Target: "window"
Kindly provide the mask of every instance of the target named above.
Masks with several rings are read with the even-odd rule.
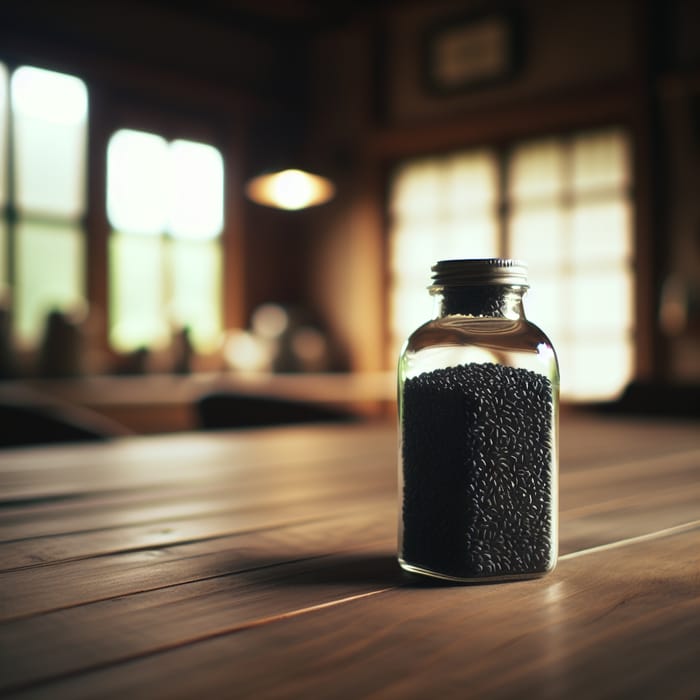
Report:
[[[112,231],[109,248],[109,289],[110,343],[119,351],[129,351],[142,346],[157,347],[168,343],[173,328],[188,327],[196,349],[209,350],[218,343],[222,329],[222,255],[220,239],[224,221],[224,166],[220,152],[210,145],[184,140],[165,141],[159,134],[123,129],[114,133],[107,147],[107,212]]]
[[[221,236],[224,226],[224,164],[220,152],[210,145],[182,139],[168,142],[158,134],[123,129],[115,132],[108,145],[106,213],[112,230],[108,243],[109,345],[122,353],[144,346],[159,348],[169,344],[173,332],[187,327],[195,349],[204,353],[219,346],[223,323],[223,255]],[[76,76],[32,66],[9,67],[0,62],[0,304],[12,313],[13,340],[19,350],[32,351],[39,345],[48,315],[55,310],[67,313],[76,321],[83,320],[90,300],[86,299],[87,253],[85,224],[87,208],[88,87]]]
[[[30,66],[21,66],[12,71],[0,63],[0,205],[4,214],[0,222],[0,286],[4,297],[10,298],[15,336],[21,347],[32,347],[39,341],[48,312],[55,310],[74,312],[85,309],[84,273],[85,243],[83,220],[86,208],[86,166],[88,95],[86,85],[78,77]]]
[[[516,144],[506,149],[482,149],[408,161],[399,166],[392,181],[390,199],[392,221],[390,233],[391,332],[396,350],[403,337],[431,314],[431,301],[425,291],[429,265],[437,259],[506,256],[524,259],[529,263],[531,291],[525,301],[528,317],[548,332],[558,352],[562,373],[562,396],[576,401],[611,398],[622,390],[632,375],[634,324],[629,149],[626,134],[622,130],[610,129]]]

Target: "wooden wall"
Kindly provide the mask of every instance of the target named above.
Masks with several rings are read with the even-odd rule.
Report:
[[[349,4],[333,21],[282,20],[274,17],[273,2],[265,12],[237,11],[246,4],[167,2],[152,0],[53,3],[48,0],[25,0],[0,4],[0,60],[35,63],[79,74],[88,82],[103,129],[122,112],[143,123],[161,124],[175,132],[185,122],[193,133],[208,134],[227,157],[227,325],[245,325],[253,308],[268,300],[306,306],[327,325],[338,348],[339,369],[372,370],[393,366],[385,348],[386,230],[383,205],[388,172],[397,160],[421,153],[611,122],[628,124],[635,140],[636,232],[638,284],[639,374],[648,377],[700,378],[700,324],[697,309],[681,329],[660,333],[657,315],[665,280],[675,274],[688,298],[700,274],[700,212],[695,189],[699,167],[700,13],[694,0],[604,0],[487,2],[483,0],[412,0]],[[500,82],[445,96],[426,90],[421,55],[425,32],[437,24],[488,9],[516,11],[522,40],[521,58],[513,75]],[[240,184],[261,152],[259,124],[288,118],[304,119],[306,155],[336,179],[339,194],[332,203],[304,212],[280,214],[245,202]],[[106,220],[94,205],[89,216],[92,295],[104,302]],[[96,202],[104,193],[95,181],[90,188]],[[92,164],[94,173],[104,166],[99,153]]]
[[[396,3],[371,16],[323,35],[313,45],[313,112],[317,150],[345,165],[345,175],[352,184],[314,221],[316,297],[347,347],[354,366],[368,370],[394,361],[385,354],[386,311],[379,299],[386,280],[385,231],[381,208],[387,173],[396,161],[412,155],[609,123],[622,124],[631,130],[635,153],[635,230],[637,286],[638,376],[656,379],[700,379],[698,315],[673,337],[660,331],[657,315],[667,277],[685,265],[684,279],[700,278],[700,226],[692,174],[698,166],[698,120],[691,107],[698,99],[700,24],[696,5],[689,0],[670,3],[596,0],[564,3],[553,0],[525,0],[515,3],[487,3],[470,0],[433,2]],[[449,94],[435,94],[426,87],[422,54],[425,32],[440,23],[499,8],[516,11],[522,40],[521,58],[513,75],[497,83]],[[675,118],[685,120],[685,135],[667,122],[669,85],[677,86],[683,101]],[[673,144],[676,162],[670,157],[669,144]],[[679,181],[670,192],[669,178]]]

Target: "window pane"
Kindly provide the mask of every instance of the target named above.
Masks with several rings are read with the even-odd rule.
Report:
[[[119,351],[130,351],[142,346],[156,347],[167,343],[169,336],[169,324],[164,312],[163,282],[164,272],[162,250],[162,240],[158,237],[152,237],[114,233],[110,238],[109,260],[110,288],[110,343]]]
[[[9,291],[8,263],[9,263],[7,254],[8,248],[8,235],[7,224],[4,219],[0,219],[0,306],[6,304],[10,300],[6,297]]]
[[[572,254],[579,263],[597,262],[601,263],[610,262],[614,263],[628,259],[631,254],[631,246],[630,206],[628,202],[620,199],[613,201],[581,205],[574,208],[572,218]]]
[[[576,273],[572,277],[570,313],[578,335],[582,340],[587,336],[594,336],[618,330],[626,331],[632,327],[633,316],[632,275],[624,264],[619,264],[615,269],[598,272]]]
[[[16,230],[16,271],[17,277],[14,294],[15,327],[22,342],[33,343],[38,341],[42,332],[46,315],[53,309],[69,311],[84,307],[84,281],[83,274],[85,264],[83,231],[75,226],[28,223],[20,223]]]
[[[432,234],[434,230],[420,221],[416,222],[407,221],[394,229],[391,250],[391,269],[398,278],[415,275],[420,276],[427,272],[426,261],[434,258],[435,238]]]
[[[221,279],[222,273],[221,248],[216,241],[195,242],[191,241],[170,241],[171,253],[173,285],[172,315],[178,324],[190,327],[191,337],[197,350],[213,350],[220,340],[222,329]]]
[[[497,255],[497,222],[495,216],[492,214],[483,216],[467,216],[446,222],[437,237],[435,254],[432,261],[423,258],[423,271],[429,270],[431,264],[440,259],[451,259],[470,258],[493,257]]]
[[[107,212],[109,221],[114,229],[124,233],[157,234],[164,232],[167,220],[169,151],[166,141],[158,135],[134,130],[118,130],[109,141],[107,154]]]
[[[0,207],[7,203],[7,168],[6,166],[8,158],[7,142],[8,130],[8,113],[9,109],[8,98],[8,72],[6,66],[0,62]]]
[[[404,285],[395,287],[392,303],[392,318],[391,327],[393,339],[392,355],[397,355],[400,347],[410,332],[432,317],[433,301],[427,291],[429,276],[425,280],[413,282],[409,281]]]
[[[169,231],[174,237],[201,239],[217,237],[223,228],[223,193],[224,175],[223,160],[218,150],[208,145],[182,140],[176,140],[170,146],[170,170]]]
[[[454,216],[459,216],[471,211],[482,212],[492,209],[495,203],[497,192],[498,174],[494,157],[489,153],[484,151],[463,152],[452,157],[443,158],[445,178],[445,185],[439,195],[445,202],[444,209]]]
[[[529,275],[530,288],[525,298],[525,306],[527,318],[543,329],[553,342],[556,348],[559,348],[554,339],[562,337],[567,322],[566,301],[566,285],[564,276],[552,276],[544,272],[539,274],[530,270]]]
[[[568,348],[570,360],[570,371],[562,375],[562,391],[566,390],[567,396],[579,400],[602,400],[618,395],[631,378],[633,369],[633,351],[631,342],[626,337],[620,336],[601,340],[577,341]]]
[[[520,206],[516,208],[510,222],[509,254],[513,257],[527,261],[531,271],[543,267],[561,266],[565,259],[566,249],[565,223],[564,210],[559,208],[555,202],[551,207],[537,206]]]
[[[32,67],[25,66],[17,69],[12,75],[11,90],[15,156],[14,162],[17,206],[20,211],[51,215],[74,219],[81,216],[85,209],[85,180],[87,124],[87,90],[85,84],[76,77]]]
[[[605,132],[581,135],[573,140],[573,185],[576,190],[581,191],[605,188],[618,188],[628,185],[630,177],[629,172],[629,159],[627,149],[627,141],[623,132],[615,130]]]
[[[617,129],[564,137],[555,137],[515,145],[500,177],[495,175],[501,161],[489,151],[474,151],[404,163],[390,192],[395,221],[391,233],[392,273],[392,331],[395,345],[431,313],[422,305],[430,264],[439,258],[506,256],[525,259],[529,264],[530,289],[526,301],[527,317],[543,328],[555,344],[562,366],[562,395],[566,398],[584,398],[587,375],[595,366],[584,363],[578,350],[579,342],[598,348],[590,355],[619,363],[594,387],[592,381],[585,391],[599,399],[619,391],[631,373],[632,353],[631,334],[634,328],[631,218],[632,208],[626,187],[630,178],[626,135]],[[507,217],[505,250],[500,249],[497,203],[504,204]],[[499,182],[508,183],[500,203],[496,195]]]
[[[563,187],[565,171],[564,153],[559,140],[545,140],[522,145],[514,149],[511,158],[509,170],[509,196],[517,201],[530,199],[547,198],[556,198],[561,192]]]
[[[421,218],[432,220],[439,216],[441,207],[441,198],[440,194],[444,186],[445,177],[435,159],[422,159],[399,167],[394,178],[390,200],[391,209],[394,215],[409,215],[412,219]]]
[[[498,224],[496,214],[498,179],[497,163],[492,154],[485,150],[460,151],[452,155],[419,159],[403,164],[397,169],[392,184],[390,198],[393,220],[390,241],[392,281],[391,303],[392,352],[398,347],[408,333],[431,316],[432,302],[426,290],[430,282],[430,266],[439,259],[480,257],[491,257],[498,254]]]

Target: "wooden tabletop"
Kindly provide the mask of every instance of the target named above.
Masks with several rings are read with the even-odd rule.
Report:
[[[571,416],[561,420],[560,559],[556,570],[544,579],[484,585],[427,584],[401,574],[396,563],[396,433],[392,425],[287,428],[230,433],[121,438],[106,444],[8,450],[0,454],[0,696],[30,698],[493,698],[700,698],[700,432],[697,424]]]

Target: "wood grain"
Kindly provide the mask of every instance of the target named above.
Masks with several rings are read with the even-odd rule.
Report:
[[[700,527],[691,531],[619,549],[601,551],[564,562],[549,579],[499,585],[463,587],[404,587],[353,599],[341,599],[337,605],[302,610],[276,622],[223,631],[160,654],[34,686],[27,697],[120,697],[148,692],[150,697],[222,696],[278,698],[303,697],[416,698],[430,696],[463,697],[477,688],[479,697],[693,697],[700,682],[700,602],[697,591],[697,567],[678,564],[694,556],[700,548]],[[639,566],[640,561],[654,561],[654,566]]]
[[[696,425],[576,416],[562,420],[560,499],[561,560],[554,574],[537,581],[481,586],[419,585],[396,565],[396,434],[393,426],[311,427],[120,440],[106,445],[4,451],[0,463],[0,693],[32,697],[95,697],[129,693],[138,697],[180,697],[234,694],[238,697],[424,697],[428,695],[510,697],[524,693],[539,697],[660,697],[690,697],[700,690],[697,666],[700,587],[700,440]]]

